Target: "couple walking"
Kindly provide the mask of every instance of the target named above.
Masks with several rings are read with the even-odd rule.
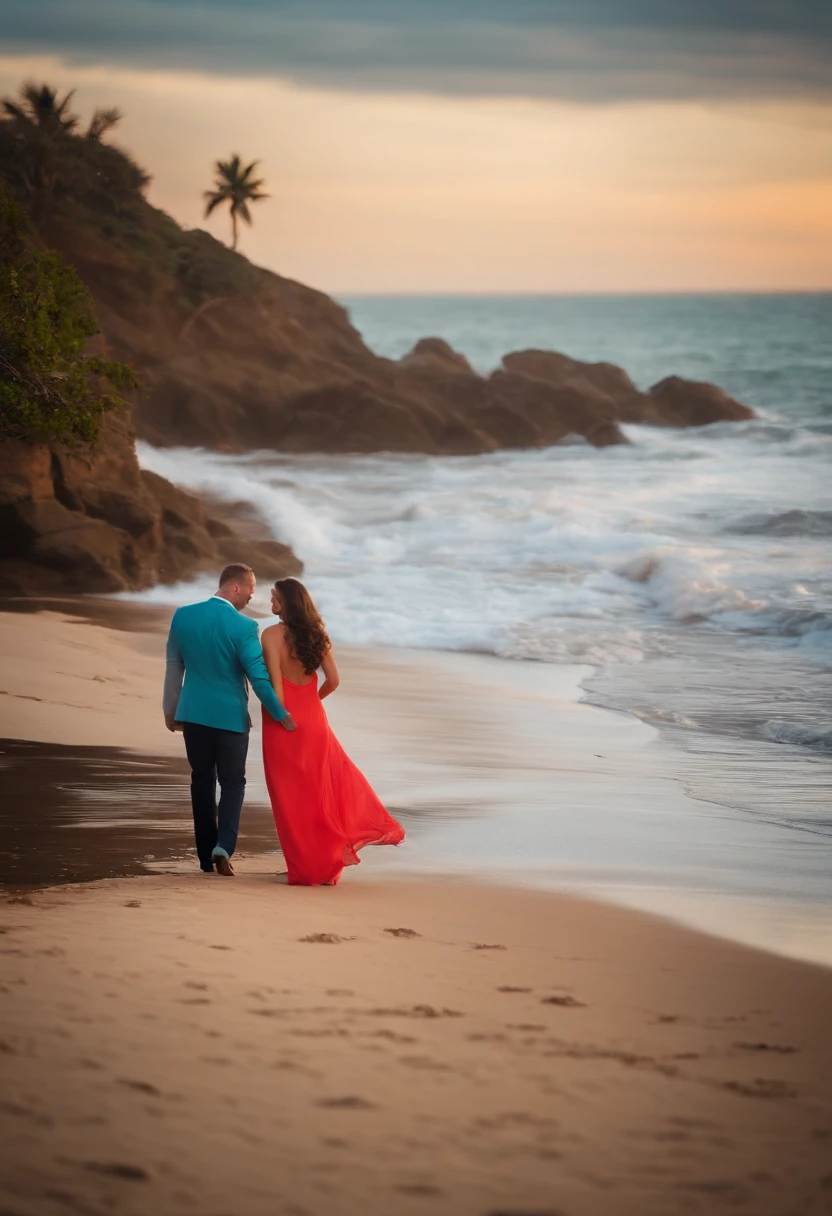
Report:
[[[192,775],[191,792],[197,855],[202,870],[232,876],[231,858],[235,848],[245,788],[245,767],[249,741],[248,682],[262,704],[264,768],[277,831],[292,885],[335,885],[345,865],[358,864],[357,850],[368,844],[399,844],[405,831],[389,816],[365,778],[345,753],[329,726],[322,701],[338,687],[339,679],[331,644],[311,597],[303,584],[292,578],[278,580],[271,591],[271,606],[280,623],[264,631],[262,646],[256,621],[242,614],[257,589],[254,572],[244,564],[232,564],[223,569],[216,594],[207,600],[175,611],[168,640],[163,705],[168,730],[182,730]],[[318,668],[323,669],[324,681],[318,688]],[[219,807],[216,801],[217,781],[220,787]]]

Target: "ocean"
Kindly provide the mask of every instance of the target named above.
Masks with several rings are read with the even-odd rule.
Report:
[[[486,653],[517,661],[589,666],[583,696],[597,704],[629,712],[658,727],[676,749],[678,777],[694,797],[815,840],[829,859],[832,821],[832,294],[635,297],[351,298],[343,301],[370,348],[398,358],[422,336],[441,336],[485,373],[507,352],[535,346],[619,364],[645,389],[670,373],[714,382],[758,411],[758,420],[691,430],[625,427],[631,445],[597,450],[583,443],[470,457],[222,455],[139,446],[141,463],[177,482],[232,502],[249,501],[278,538],[291,544],[305,564],[305,577],[336,643]],[[157,588],[143,598],[188,600],[196,587]]]

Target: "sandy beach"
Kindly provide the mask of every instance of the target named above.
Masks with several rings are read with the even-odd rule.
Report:
[[[534,670],[497,696],[496,668],[449,657],[437,690],[437,668],[429,657],[347,651],[331,717],[342,739],[410,833],[405,848],[370,852],[336,889],[289,889],[278,879],[281,859],[269,843],[256,740],[235,880],[199,875],[187,851],[187,790],[179,740],[161,727],[159,699],[163,613],[95,604],[0,616],[3,668],[0,735],[54,750],[98,747],[117,768],[120,756],[171,766],[137,848],[156,836],[156,855],[125,871],[116,860],[93,881],[8,889],[2,899],[2,1156],[6,1210],[20,1215],[202,1211],[212,1215],[433,1212],[451,1216],[749,1211],[758,1216],[829,1211],[832,1143],[832,970],[748,948],[613,904],[509,885],[526,861],[501,810],[508,799],[524,801],[517,830],[545,841],[546,815],[534,802],[531,769],[553,781],[589,835],[599,832],[598,808],[613,797],[630,803],[633,846],[649,857],[659,832],[685,833],[674,785],[652,763],[657,736],[639,721],[577,704],[578,669]],[[59,841],[80,842],[91,858],[120,831],[121,804],[99,784],[100,818],[92,805],[51,832]],[[478,883],[477,838],[507,857],[502,885]],[[542,752],[536,730],[553,740]]]
[[[573,899],[438,883],[345,883],[337,889],[289,889],[249,867],[234,883],[193,875],[60,888],[4,905],[3,1157],[8,1210],[27,1215],[67,1212],[346,1213],[594,1213],[824,1213],[832,1191],[832,1064],[828,1035],[832,990],[830,972],[744,950],[653,919]]]

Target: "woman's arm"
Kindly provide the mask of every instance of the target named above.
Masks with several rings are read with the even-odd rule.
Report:
[[[323,659],[321,665],[325,677],[324,681],[319,690],[319,697],[322,700],[336,690],[339,686],[340,680],[332,648],[330,647]]]
[[[279,624],[264,630],[261,641],[263,657],[266,667],[276,697],[285,713],[285,707],[283,703],[283,681],[281,665],[282,635],[283,625]],[[291,716],[287,714],[291,722]]]

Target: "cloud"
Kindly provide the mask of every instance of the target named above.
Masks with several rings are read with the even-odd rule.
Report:
[[[356,91],[424,92],[462,95],[543,97],[585,103],[643,100],[832,97],[832,4],[824,0],[160,0],[5,0],[0,16],[0,34],[8,53],[57,53],[70,63],[113,63],[145,68],[180,68],[229,75],[277,76],[302,84]]]

